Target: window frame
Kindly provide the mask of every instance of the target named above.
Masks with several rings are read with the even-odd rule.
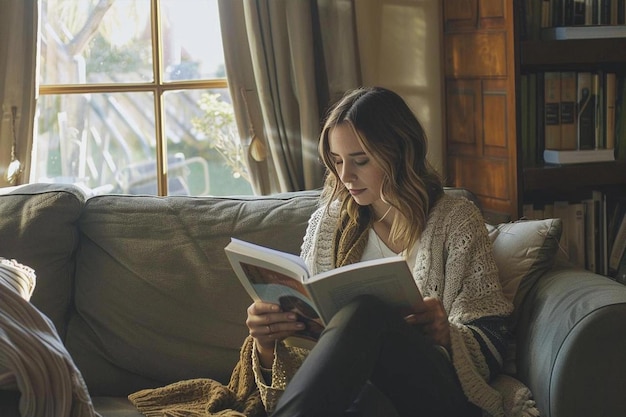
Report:
[[[161,41],[162,27],[160,0],[150,0],[150,19],[153,61],[153,72],[154,78],[152,82],[123,83],[75,84],[40,84],[38,89],[39,95],[61,95],[96,93],[117,93],[140,92],[152,93],[154,100],[156,152],[155,158],[157,167],[157,196],[168,196],[167,138],[164,134],[165,126],[163,95],[167,92],[172,91],[228,88],[227,78],[219,78],[200,80],[170,81],[164,81],[163,58],[163,45]]]

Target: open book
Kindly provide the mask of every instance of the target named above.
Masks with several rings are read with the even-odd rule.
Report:
[[[357,296],[365,294],[374,295],[385,302],[396,307],[401,315],[410,314],[423,300],[405,259],[399,256],[366,261],[340,267],[311,277],[303,260],[298,256],[232,238],[225,250],[228,258],[236,274],[252,299],[275,303],[281,305],[284,311],[292,310],[298,314],[300,320],[307,325],[305,329],[285,342],[295,345],[309,348],[313,346],[326,324],[340,308]]]

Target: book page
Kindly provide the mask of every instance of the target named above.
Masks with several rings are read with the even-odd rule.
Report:
[[[360,295],[373,295],[397,309],[399,314],[403,316],[409,314],[424,301],[406,262],[402,257],[392,257],[362,262],[349,265],[317,275],[305,283],[323,319],[326,324],[338,310],[354,298]]]

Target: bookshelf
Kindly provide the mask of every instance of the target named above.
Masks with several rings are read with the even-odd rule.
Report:
[[[626,80],[626,38],[542,40],[536,31],[531,35],[523,20],[526,6],[532,1],[520,0],[495,2],[488,0],[444,0],[442,4],[445,120],[447,177],[450,185],[467,187],[477,195],[486,211],[488,221],[516,220],[522,217],[528,205],[547,206],[558,200],[578,203],[601,194],[610,207],[617,202],[626,200],[626,160],[618,158],[614,161],[556,165],[543,163],[542,151],[545,147],[543,126],[528,127],[544,115],[543,90],[536,89],[536,96],[532,97],[522,94],[531,85],[543,85],[543,78],[537,77],[531,83],[527,77],[552,71],[571,72],[615,73],[617,79]],[[521,110],[535,105],[536,113],[530,117]],[[615,147],[621,139],[615,136]]]

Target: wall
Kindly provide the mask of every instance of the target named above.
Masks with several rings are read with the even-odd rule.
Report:
[[[441,13],[440,0],[381,0],[377,1],[356,1],[359,47],[362,69],[363,85],[379,85],[394,90],[404,98],[422,123],[429,138],[429,160],[441,173],[445,173],[444,166],[444,146],[442,89],[443,75],[441,60]]]

